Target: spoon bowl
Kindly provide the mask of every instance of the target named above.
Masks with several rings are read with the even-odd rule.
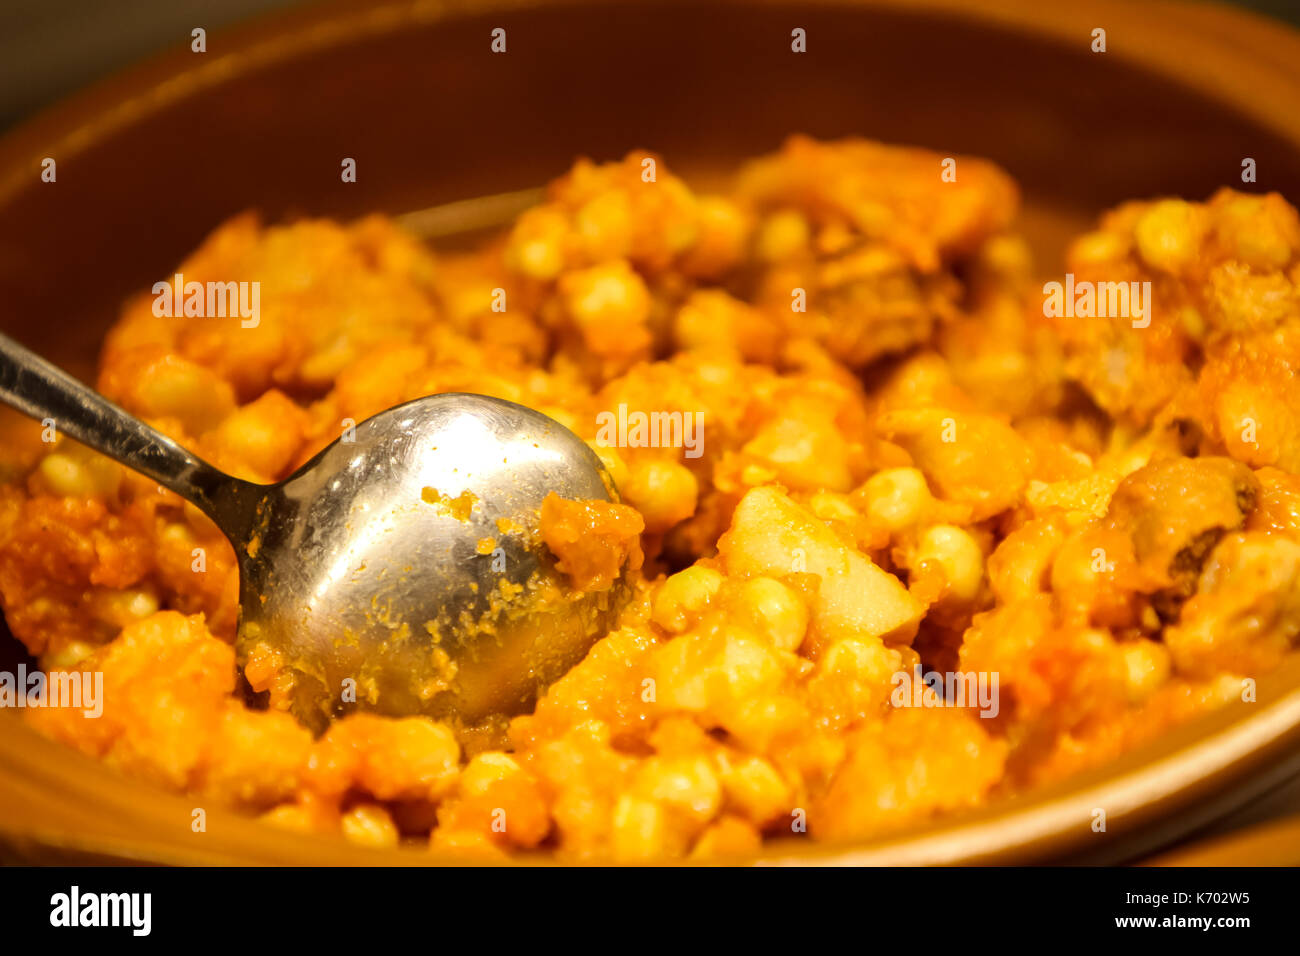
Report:
[[[521,405],[480,395],[448,393],[425,397],[385,411],[355,426],[288,479],[266,490],[239,555],[242,579],[239,661],[270,653],[292,675],[291,708],[301,721],[316,729],[354,707],[395,715],[424,713],[470,723],[527,708],[539,690],[573,664],[609,626],[623,589],[572,593],[543,542],[538,528],[541,503],[551,491],[564,498],[612,500],[614,487],[599,459],[583,441],[553,419]]]

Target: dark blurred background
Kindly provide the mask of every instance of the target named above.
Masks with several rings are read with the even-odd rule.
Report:
[[[304,0],[0,0],[0,129],[8,127],[63,96],[154,53],[188,44],[191,29],[202,26],[211,35],[222,27],[260,13],[302,4]]]
[[[191,29],[203,26],[210,35],[222,27],[260,13],[303,4],[311,0],[0,0],[0,129],[4,129],[68,93],[151,54],[188,44]],[[1234,5],[1271,15],[1300,26],[1300,0],[1236,0]]]

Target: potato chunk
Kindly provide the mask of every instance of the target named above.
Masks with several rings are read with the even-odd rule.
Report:
[[[877,566],[863,554],[839,540],[826,525],[776,487],[767,486],[750,490],[736,508],[731,527],[719,542],[719,550],[732,574],[780,576],[803,571],[820,576],[820,589],[814,608],[814,625],[828,638],[871,636],[910,639],[926,607],[913,597],[898,579]]]
[[[1131,536],[1135,556],[1147,578],[1156,582],[1167,582],[1175,598],[1188,597],[1195,588],[1195,580],[1207,555],[1226,532],[1240,529],[1259,496],[1259,482],[1245,464],[1223,457],[1165,459],[1150,463],[1122,480],[1112,497],[1108,514],[1108,525]]]

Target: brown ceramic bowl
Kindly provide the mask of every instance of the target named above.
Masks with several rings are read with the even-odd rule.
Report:
[[[827,137],[855,135],[987,156],[1003,165],[1025,188],[1024,226],[1045,270],[1058,268],[1065,238],[1117,201],[1166,193],[1199,198],[1238,180],[1243,157],[1256,159],[1260,188],[1300,196],[1300,36],[1277,24],[1204,4],[1112,2],[1067,8],[1026,0],[978,8],[960,0],[694,3],[395,0],[311,7],[209,40],[207,54],[193,54],[180,36],[176,52],[119,77],[38,118],[0,143],[0,327],[81,374],[89,374],[102,335],[126,294],[152,285],[224,218],[251,207],[273,220],[305,213],[349,218],[373,210],[394,212],[542,184],[580,155],[609,160],[637,146],[657,150],[676,169],[697,177],[774,147],[792,131]],[[1184,835],[1300,772],[1300,671],[1293,667],[1261,681],[1257,703],[1232,706],[1094,774],[902,837],[859,846],[774,845],[766,850],[765,863],[859,863],[1113,861],[1132,859]],[[440,860],[422,852],[382,852],[280,832],[233,814],[210,812],[206,834],[190,833],[190,801],[152,790],[30,733],[13,713],[0,712],[0,858],[49,862],[78,860],[219,863],[420,863]],[[344,155],[358,159],[358,183],[343,186],[337,170]],[[489,31],[508,28],[508,55],[489,54]],[[790,30],[807,29],[809,53],[789,54]],[[40,161],[58,160],[58,184],[40,182]],[[1091,30],[1107,30],[1108,53],[1090,52]],[[1107,831],[1093,832],[1094,809],[1106,810]]]

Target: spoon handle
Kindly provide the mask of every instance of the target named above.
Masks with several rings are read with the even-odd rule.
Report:
[[[257,486],[225,474],[13,340],[0,333],[0,398],[4,403],[151,478],[202,509],[230,534],[230,506],[247,501]]]

